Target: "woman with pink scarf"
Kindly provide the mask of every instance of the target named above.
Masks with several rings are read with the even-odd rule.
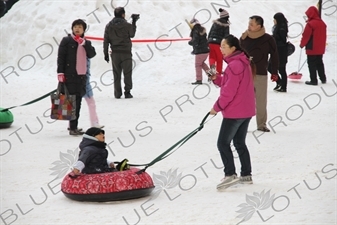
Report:
[[[72,33],[62,39],[59,46],[58,52],[57,65],[58,81],[64,84],[68,90],[70,95],[76,95],[76,119],[70,121],[69,126],[69,135],[82,135],[84,132],[78,129],[78,120],[80,115],[80,111],[82,98],[86,93],[86,82],[87,62],[87,58],[93,58],[96,54],[95,48],[92,46],[91,41],[84,39],[84,33],[87,27],[86,23],[80,19],[76,19],[72,24]]]
[[[218,138],[217,146],[224,166],[224,177],[219,185],[217,185],[217,189],[224,189],[241,181],[243,183],[252,183],[251,166],[250,155],[245,142],[248,128],[251,119],[255,114],[255,105],[254,86],[253,82],[255,71],[255,66],[247,53],[241,47],[238,38],[230,35],[221,41],[221,51],[227,66],[222,75],[218,74],[211,76],[213,83],[220,87],[220,95],[210,112],[211,115],[214,115],[221,111],[223,118]],[[237,177],[231,145],[232,140],[240,159],[241,165],[241,175],[240,179]]]

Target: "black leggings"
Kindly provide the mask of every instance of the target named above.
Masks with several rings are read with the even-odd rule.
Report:
[[[281,87],[281,89],[287,89],[287,79],[286,64],[282,65],[280,65],[278,69],[278,71],[281,76],[281,79],[280,76],[277,82],[277,85],[278,83]]]
[[[80,96],[76,95],[76,119],[74,120],[72,120],[68,123],[70,124],[70,128],[71,130],[75,130],[78,129],[78,120],[80,116],[80,112],[81,106],[82,96]]]

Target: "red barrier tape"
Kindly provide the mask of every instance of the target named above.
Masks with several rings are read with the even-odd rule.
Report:
[[[162,42],[179,41],[186,41],[191,39],[189,38],[171,38],[169,39],[144,39],[132,40],[132,42],[138,43],[155,42]],[[105,39],[100,37],[85,36],[86,39],[93,40],[102,41]]]

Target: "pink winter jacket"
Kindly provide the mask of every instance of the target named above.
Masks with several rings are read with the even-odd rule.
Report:
[[[224,59],[227,64],[228,64],[224,72],[223,76],[218,76],[213,82],[221,88],[220,95],[218,99],[215,103],[213,107],[216,112],[221,111],[224,118],[234,119],[247,118],[253,117],[255,114],[255,99],[253,78],[249,60],[245,54],[241,51],[237,51],[232,54]]]

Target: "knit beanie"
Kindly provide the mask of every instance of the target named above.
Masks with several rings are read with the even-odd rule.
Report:
[[[225,9],[219,8],[220,16],[220,18],[227,17],[229,17],[229,14]]]
[[[89,128],[85,133],[87,135],[94,137],[99,134],[101,133],[105,134],[105,131],[99,128],[93,127]]]

